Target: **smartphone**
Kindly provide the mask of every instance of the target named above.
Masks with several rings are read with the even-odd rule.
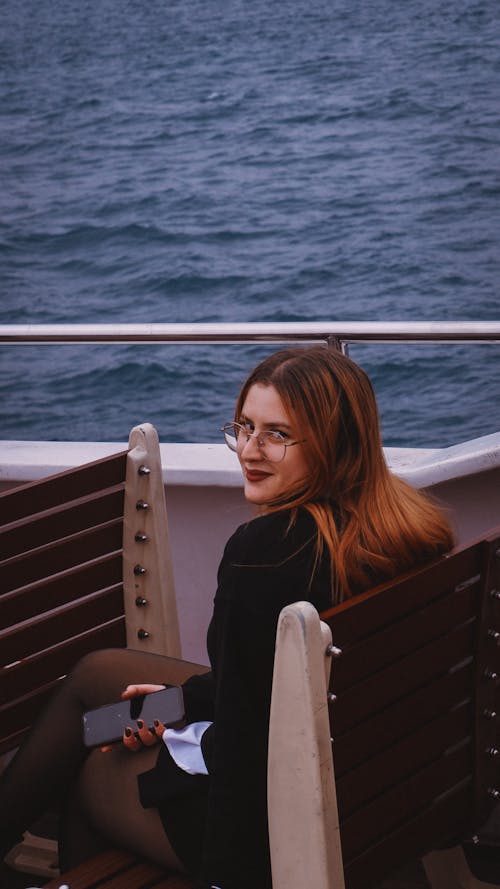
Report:
[[[159,691],[137,696],[129,699],[88,711],[83,716],[83,738],[85,746],[92,747],[110,744],[120,740],[126,727],[135,728],[136,719],[141,719],[152,731],[155,718],[159,720],[166,726],[181,724],[184,718],[184,705],[182,688],[175,686],[170,686]]]

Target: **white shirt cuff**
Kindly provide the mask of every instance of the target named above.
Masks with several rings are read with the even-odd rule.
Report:
[[[163,733],[163,740],[176,764],[184,771],[190,774],[201,774],[208,775],[208,773],[201,749],[201,737],[212,722],[199,721],[191,724],[179,730],[168,728]]]

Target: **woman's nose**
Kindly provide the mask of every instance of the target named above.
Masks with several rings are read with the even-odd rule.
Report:
[[[258,441],[257,435],[253,434],[248,436],[241,452],[242,457],[244,455],[248,458],[253,458],[261,456],[261,450],[259,446]]]

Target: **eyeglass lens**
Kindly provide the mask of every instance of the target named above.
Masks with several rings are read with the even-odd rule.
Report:
[[[226,444],[233,450],[241,450],[250,438],[255,437],[262,454],[267,459],[273,462],[278,462],[284,458],[286,451],[285,443],[272,431],[265,431],[256,436],[255,433],[250,433],[243,427],[236,424],[224,429],[224,433]]]

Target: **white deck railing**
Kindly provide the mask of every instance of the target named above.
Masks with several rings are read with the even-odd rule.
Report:
[[[133,343],[156,344],[280,343],[324,341],[344,351],[350,343],[429,343],[433,342],[464,343],[500,343],[500,321],[408,322],[347,322],[315,321],[308,322],[182,323],[114,324],[22,324],[0,325],[0,344],[77,344],[104,343],[129,344]]]

